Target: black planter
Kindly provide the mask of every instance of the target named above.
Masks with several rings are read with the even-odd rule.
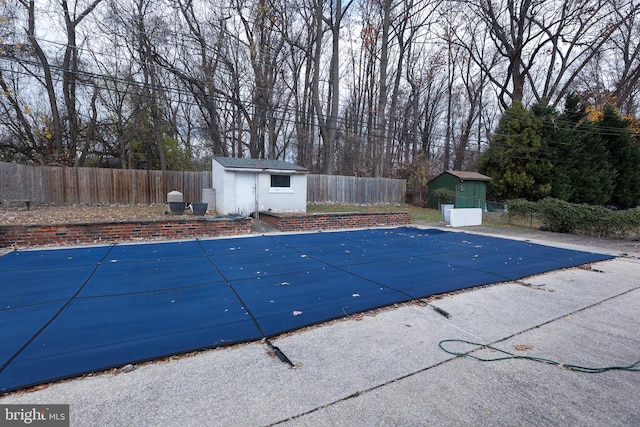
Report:
[[[184,213],[185,207],[185,203],[183,202],[169,202],[169,204],[170,212],[174,215],[181,215]]]
[[[206,214],[208,207],[208,203],[202,202],[192,202],[191,204],[191,208],[193,212],[193,214],[200,216],[204,216]]]

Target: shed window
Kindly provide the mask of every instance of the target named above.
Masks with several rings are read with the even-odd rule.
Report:
[[[289,175],[271,175],[271,188],[290,188],[291,186],[291,176]]]
[[[460,181],[459,186],[459,191],[464,192],[465,190],[465,185],[464,181]]]

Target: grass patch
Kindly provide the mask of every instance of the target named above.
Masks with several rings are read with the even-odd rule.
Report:
[[[411,205],[391,206],[393,205],[372,205],[368,206],[354,205],[328,204],[309,204],[307,207],[307,213],[329,213],[352,212],[396,212],[409,211],[413,223],[421,222],[434,223],[442,222],[442,214],[440,210],[419,207]],[[520,219],[509,218],[502,213],[483,213],[483,225],[501,228],[531,228],[538,229],[540,226],[540,221],[536,218],[518,218]]]
[[[372,205],[368,206],[354,205],[328,204],[309,204],[307,207],[307,213],[327,213],[350,212],[401,212],[410,211],[411,222],[437,222],[442,220],[442,216],[441,211],[437,210],[409,205],[394,206],[390,205]]]
[[[540,229],[541,225],[540,221],[534,217],[526,217],[514,219],[515,218],[509,218],[506,214],[497,212],[483,212],[483,225],[501,228],[517,228]]]

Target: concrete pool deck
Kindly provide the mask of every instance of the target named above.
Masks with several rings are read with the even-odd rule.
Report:
[[[246,425],[326,426],[451,425],[640,425],[640,372],[618,371],[590,374],[526,360],[484,362],[449,355],[437,345],[444,339],[458,339],[487,344],[520,355],[547,358],[563,363],[596,367],[628,365],[640,359],[640,253],[638,243],[519,230],[472,227],[461,230],[561,247],[617,255],[615,259],[440,296],[430,302],[451,315],[446,319],[427,304],[409,303],[352,316],[279,336],[271,341],[297,366],[293,369],[281,362],[264,344],[256,342],[217,349],[140,365],[130,372],[116,370],[52,384],[36,391],[13,393],[0,397],[0,404],[70,403],[71,426]],[[500,356],[496,351],[481,349],[473,354],[485,357]],[[470,351],[477,346],[451,345],[453,350]]]

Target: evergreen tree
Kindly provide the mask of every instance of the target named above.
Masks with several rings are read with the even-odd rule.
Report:
[[[587,108],[577,95],[571,94],[566,97],[564,112],[558,118],[557,135],[549,145],[553,147],[551,151],[556,159],[552,184],[552,196],[574,203],[582,203],[596,205],[605,204],[611,197],[613,192],[614,170],[608,159],[609,152],[594,123],[586,119],[587,115]]]
[[[541,134],[543,151],[540,156],[549,161],[553,166],[550,173],[550,180],[551,188],[549,196],[563,200],[569,200],[573,194],[573,187],[570,172],[574,167],[571,154],[573,150],[575,150],[573,142],[569,137],[571,133],[568,127],[562,125],[564,124],[556,110],[552,107],[548,106],[544,107],[537,104],[532,107],[532,111],[541,123]]]
[[[629,121],[621,118],[614,106],[607,104],[600,119],[596,122],[599,133],[609,152],[608,160],[615,170],[613,194],[608,202],[621,209],[631,208],[640,204],[640,147],[634,144],[632,140]]]
[[[480,172],[492,178],[489,187],[489,198],[498,201],[520,198],[531,200],[536,200],[546,197],[551,191],[551,177],[552,165],[543,155],[540,122],[532,112],[526,110],[520,102],[515,102],[503,115],[497,127],[496,134],[480,160]]]

